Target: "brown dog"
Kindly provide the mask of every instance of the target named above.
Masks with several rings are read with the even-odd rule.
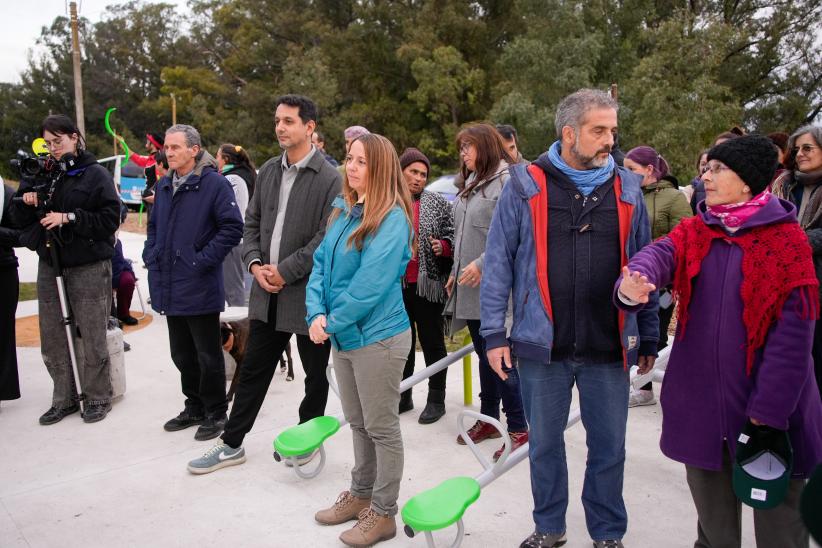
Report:
[[[227,400],[231,401],[234,395],[245,355],[249,336],[250,324],[248,318],[236,321],[221,322],[221,336],[223,349],[233,357],[236,363],[236,367],[227,396]],[[291,355],[290,341],[286,345],[284,354],[280,358],[280,368],[283,373],[287,371],[286,380],[290,381],[294,379],[293,362]]]

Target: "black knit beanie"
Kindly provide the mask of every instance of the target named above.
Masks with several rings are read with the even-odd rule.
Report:
[[[778,165],[777,153],[773,144],[768,138],[760,135],[752,134],[726,141],[711,148],[708,153],[708,160],[718,160],[734,171],[750,188],[753,196],[755,196],[764,191],[772,180]]]
[[[401,169],[404,170],[409,165],[416,162],[421,162],[425,164],[430,173],[430,161],[421,151],[413,147],[408,147],[402,154],[399,159],[400,161]]]

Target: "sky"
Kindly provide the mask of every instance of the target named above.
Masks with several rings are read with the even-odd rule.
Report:
[[[69,14],[69,0],[37,0],[31,3],[18,0],[1,0],[0,5],[0,18],[3,22],[3,30],[0,34],[0,82],[20,82],[20,73],[27,67],[27,57],[34,49],[42,27],[50,25],[56,17]],[[101,20],[107,6],[123,4],[125,0],[77,0],[79,15],[94,23]],[[182,12],[186,4],[186,0],[166,0],[167,3],[179,5],[178,11]],[[147,3],[155,3],[160,0],[143,0]]]

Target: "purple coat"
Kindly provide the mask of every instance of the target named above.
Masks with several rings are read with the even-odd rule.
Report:
[[[740,247],[716,238],[702,263],[700,273],[694,280],[686,331],[681,341],[679,326],[661,391],[663,421],[660,445],[662,452],[671,459],[693,466],[710,470],[721,470],[724,441],[734,456],[737,437],[749,416],[773,427],[788,430],[794,450],[793,477],[806,477],[822,459],[822,405],[813,372],[811,351],[815,321],[801,318],[799,312],[802,308],[798,288],[789,295],[779,319],[771,326],[764,346],[756,353],[751,376],[746,375],[745,358],[746,331],[742,319],[743,305],[740,292],[742,281],[742,252]],[[670,284],[675,267],[673,242],[667,236],[638,252],[629,262],[629,269],[645,274],[658,288]],[[795,207],[787,201],[774,198],[743,224],[737,235],[756,226],[784,222],[796,222]],[[704,203],[699,206],[698,216],[707,224],[721,226],[718,219],[706,213]],[[627,307],[617,298],[615,289],[615,304],[626,311],[635,311],[643,306]]]

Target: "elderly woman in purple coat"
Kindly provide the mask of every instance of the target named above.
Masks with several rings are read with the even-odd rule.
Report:
[[[741,543],[741,505],[732,488],[732,466],[739,434],[748,423],[787,431],[794,451],[793,472],[786,497],[777,508],[753,510],[757,546],[808,547],[808,536],[797,511],[804,480],[822,459],[822,406],[813,372],[811,348],[819,306],[818,289],[808,241],[796,221],[795,206],[772,195],[767,189],[778,164],[774,147],[762,136],[750,135],[722,143],[708,151],[709,167],[703,176],[707,196],[694,217],[683,221],[667,236],[640,251],[629,262],[615,288],[615,304],[627,312],[641,309],[653,289],[672,284],[679,303],[677,332],[662,390],[663,425],[660,445],[664,455],[685,464],[687,480],[698,515],[698,538],[694,547],[739,547]]]

